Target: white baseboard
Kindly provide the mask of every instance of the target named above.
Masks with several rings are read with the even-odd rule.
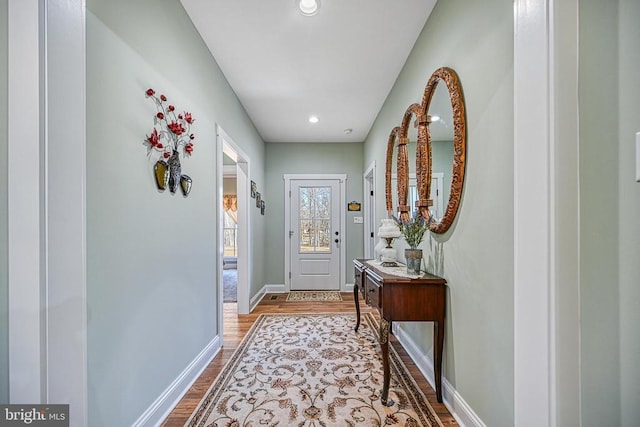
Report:
[[[487,427],[484,423],[451,384],[443,376],[442,384],[443,403],[451,413],[461,427]],[[397,323],[393,323],[393,333],[413,361],[427,380],[435,390],[434,367],[432,358],[422,352],[421,350],[406,332]]]
[[[266,284],[263,289],[265,290],[265,293],[284,293],[288,292],[285,284]]]
[[[283,293],[287,292],[284,284],[265,284],[250,300],[250,312],[252,312],[264,297],[266,293]]]
[[[133,424],[132,427],[143,427],[160,426],[165,419],[220,350],[220,337],[216,336],[196,357],[180,374],[169,386]]]
[[[354,288],[354,283],[346,283],[345,285],[344,283],[343,290],[340,292],[353,292]]]

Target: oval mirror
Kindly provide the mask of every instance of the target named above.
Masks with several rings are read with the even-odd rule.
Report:
[[[425,89],[423,101],[423,106],[428,116],[429,128],[427,140],[427,147],[429,161],[418,161],[417,169],[430,168],[431,181],[430,190],[427,194],[420,194],[420,199],[430,198],[429,212],[433,219],[430,225],[430,231],[441,234],[449,229],[455,218],[460,202],[464,180],[466,148],[466,128],[464,102],[461,89],[457,75],[452,69],[444,67],[437,70],[433,73]]]
[[[397,188],[397,166],[395,160],[397,157],[397,137],[400,130],[399,126],[392,129],[388,138],[386,154],[385,183],[386,208],[389,219],[395,214],[394,206],[398,207],[397,198],[393,196],[396,194],[392,188]]]

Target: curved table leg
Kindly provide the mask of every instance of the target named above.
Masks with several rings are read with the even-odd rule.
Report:
[[[433,353],[434,357],[434,370],[436,390],[436,396],[439,403],[443,403],[441,382],[442,380],[442,359],[444,335],[444,319],[434,322],[434,349]]]
[[[356,310],[357,319],[355,328],[355,332],[357,332],[359,328],[360,324],[360,320],[361,314],[360,315],[359,295],[359,289],[357,285],[354,285],[354,298]]]
[[[383,370],[383,387],[381,395],[381,401],[384,406],[392,406],[395,402],[388,398],[390,379],[389,351],[388,347],[390,322],[383,318],[382,317],[380,325],[380,343],[382,352]]]

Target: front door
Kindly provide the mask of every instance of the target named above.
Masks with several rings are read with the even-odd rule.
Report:
[[[340,181],[336,179],[291,179],[289,239],[290,249],[290,290],[340,290],[340,254],[342,238],[340,227]]]

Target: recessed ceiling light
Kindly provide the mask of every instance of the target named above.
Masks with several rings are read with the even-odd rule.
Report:
[[[312,16],[316,14],[320,6],[320,0],[296,0],[299,8],[302,14],[306,16]]]
[[[348,128],[344,130],[344,133],[348,135],[348,134],[352,133],[353,129],[349,128]]]
[[[311,116],[310,116],[308,120],[309,120],[310,123],[314,123],[314,124],[319,122],[319,118],[317,116],[313,115]]]

